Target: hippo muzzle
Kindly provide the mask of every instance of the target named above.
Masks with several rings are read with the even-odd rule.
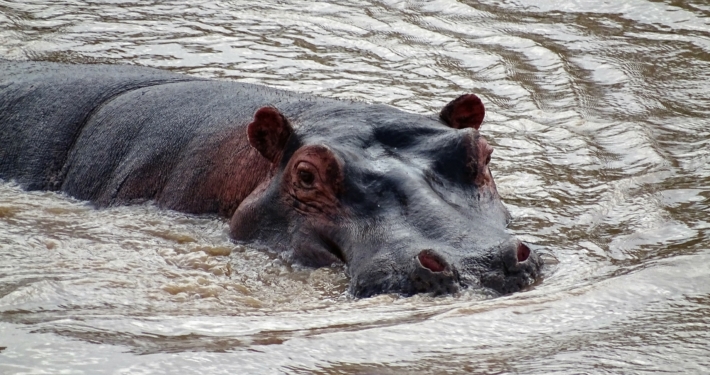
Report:
[[[509,235],[498,243],[485,249],[472,247],[465,250],[441,244],[436,248],[426,248],[419,250],[412,248],[406,252],[407,256],[397,257],[392,254],[405,251],[379,250],[377,255],[366,257],[360,260],[354,259],[350,263],[351,286],[349,291],[355,296],[366,297],[384,293],[398,293],[404,295],[427,293],[434,295],[452,294],[468,288],[488,290],[492,295],[503,295],[519,291],[531,284],[538,278],[542,264],[540,257],[525,244]]]

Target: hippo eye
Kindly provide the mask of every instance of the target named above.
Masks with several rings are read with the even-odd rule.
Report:
[[[314,174],[308,171],[302,170],[298,172],[298,176],[300,181],[304,186],[309,187],[313,185],[315,178]]]
[[[310,189],[314,188],[318,177],[318,169],[314,165],[309,162],[305,161],[300,161],[297,165],[295,169],[295,174],[294,176],[297,181],[297,183],[301,188]]]

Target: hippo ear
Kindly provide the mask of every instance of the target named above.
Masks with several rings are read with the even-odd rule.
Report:
[[[469,128],[479,129],[485,115],[485,109],[481,100],[475,94],[465,94],[447,104],[440,112],[440,119],[451,127],[456,129]]]
[[[271,107],[263,107],[256,111],[253,121],[248,125],[247,130],[248,139],[251,146],[257,150],[261,155],[273,163],[277,162],[280,158],[288,140],[293,132],[293,130],[286,118],[275,108]]]

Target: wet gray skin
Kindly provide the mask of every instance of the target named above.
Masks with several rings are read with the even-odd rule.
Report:
[[[504,230],[511,217],[501,201],[488,166],[493,149],[478,131],[485,113],[481,99],[471,94],[461,96],[444,107],[438,117],[412,114],[388,106],[327,99],[254,85],[201,79],[138,67],[88,66],[0,61],[0,136],[0,178],[13,179],[29,189],[56,190],[106,206],[155,200],[161,207],[192,213],[216,213],[230,218],[230,235],[236,242],[262,246],[284,253],[295,262],[316,267],[342,262],[348,266],[352,294],[361,298],[381,293],[419,294],[449,294],[464,288],[487,288],[500,294],[513,293],[535,281],[542,263],[537,255]]]
[[[537,278],[542,264],[540,257],[506,231],[510,216],[500,199],[488,167],[492,149],[475,128],[451,129],[445,120],[402,113],[385,106],[371,106],[366,113],[358,109],[337,108],[338,119],[325,116],[298,131],[289,141],[279,172],[270,182],[264,193],[242,204],[232,219],[232,236],[239,241],[262,244],[271,248],[289,251],[291,258],[309,266],[323,266],[338,262],[346,263],[351,280],[350,290],[353,295],[363,297],[384,293],[414,294],[418,293],[447,294],[466,288],[483,288],[502,294],[519,291]],[[335,204],[301,209],[305,205],[288,193],[290,184],[297,183],[287,177],[298,161],[298,155],[311,147],[320,150],[334,160],[332,174],[321,181],[338,192]],[[285,232],[277,233],[272,228],[287,227]]]

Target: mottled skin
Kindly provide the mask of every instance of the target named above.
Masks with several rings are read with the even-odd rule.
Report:
[[[386,106],[327,99],[249,84],[201,79],[147,68],[98,65],[68,65],[39,62],[13,62],[0,60],[0,179],[14,180],[27,188],[61,191],[103,206],[155,200],[162,207],[192,213],[215,213],[230,218],[230,234],[236,242],[268,247],[300,263],[317,267],[344,261],[351,279],[351,293],[361,297],[390,292],[408,295],[423,292],[438,294],[455,292],[463,287],[484,287],[502,293],[514,292],[535,281],[542,263],[537,255],[504,230],[510,218],[498,195],[488,164],[493,149],[477,131],[486,112],[479,98],[470,94],[454,99],[435,118],[412,114]]]

